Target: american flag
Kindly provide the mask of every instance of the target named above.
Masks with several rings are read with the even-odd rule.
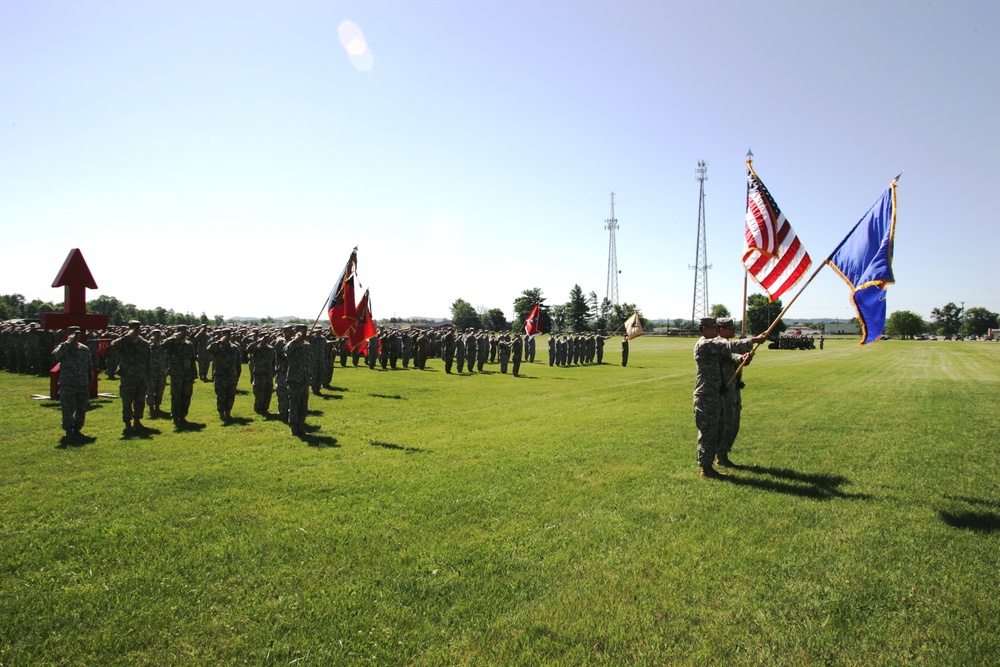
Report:
[[[746,214],[745,243],[743,263],[747,271],[764,290],[772,303],[797,282],[811,265],[811,259],[792,228],[763,184],[752,169],[748,167],[748,200]]]

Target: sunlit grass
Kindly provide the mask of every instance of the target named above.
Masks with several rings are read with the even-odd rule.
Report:
[[[865,347],[833,341],[822,351],[762,351],[745,374],[743,430],[732,457],[744,466],[725,483],[699,479],[694,459],[692,340],[642,338],[633,342],[629,366],[552,368],[543,362],[522,366],[523,378],[495,373],[449,376],[433,361],[425,372],[337,368],[333,390],[311,399],[310,437],[292,438],[283,424],[253,415],[251,395],[238,396],[232,425],[217,421],[211,384],[198,383],[190,418],[205,428],[177,432],[169,420],[145,420],[150,430],[137,437],[123,433],[118,401],[95,401],[86,426],[93,442],[63,443],[57,404],[27,397],[48,387],[45,380],[0,373],[0,664],[344,664],[706,664],[815,665],[987,664],[1000,654],[1000,610],[995,587],[1000,539],[997,393],[1000,347],[989,343],[887,342]]]

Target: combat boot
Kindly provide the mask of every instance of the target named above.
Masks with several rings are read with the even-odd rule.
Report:
[[[711,466],[713,465],[703,466],[701,470],[700,476],[704,478],[715,479],[724,479],[728,476],[716,470]]]

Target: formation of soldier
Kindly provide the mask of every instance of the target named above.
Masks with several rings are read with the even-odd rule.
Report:
[[[562,366],[599,364],[603,363],[605,341],[611,337],[598,333],[576,333],[556,336],[550,336],[548,344],[548,361],[550,366]]]
[[[365,364],[372,369],[425,369],[428,359],[441,359],[447,374],[492,373],[520,375],[522,364],[535,362],[536,339],[527,335],[476,329],[457,330],[450,326],[430,328],[384,328],[374,337],[355,346],[320,327],[309,332],[305,324],[268,327],[233,324],[221,327],[178,325],[169,328],[131,323],[91,332],[74,332],[73,339],[89,351],[91,373],[102,372],[110,379],[120,379],[122,418],[127,431],[142,429],[147,409],[151,418],[170,417],[178,428],[185,428],[196,381],[214,383],[218,416],[224,423],[232,420],[238,382],[246,363],[254,396],[254,413],[269,417],[272,400],[277,394],[278,418],[289,424],[292,434],[302,435],[309,395],[319,395],[324,387],[330,390],[336,364]],[[0,369],[46,375],[58,360],[54,355],[68,337],[68,330],[48,331],[34,324],[0,324]],[[603,363],[604,342],[609,337],[598,334],[566,334],[549,337],[549,365],[567,366]],[[163,409],[169,379],[169,412]],[[71,423],[67,434],[80,430]]]
[[[65,332],[56,332],[43,329],[35,322],[23,324],[19,323],[0,323],[0,369],[10,372],[43,376],[47,375],[53,364],[51,353],[56,344],[62,342],[65,337]]]

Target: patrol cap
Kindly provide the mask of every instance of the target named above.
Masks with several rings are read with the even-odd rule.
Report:
[[[305,324],[299,324],[295,327],[297,331],[304,332],[308,331],[308,326]]]
[[[81,330],[79,326],[74,325],[67,328],[67,333],[71,334],[75,334],[80,332]]]
[[[735,322],[733,318],[729,317],[724,317],[722,318],[718,318],[717,322],[720,328],[735,329]]]
[[[294,330],[295,326],[289,323],[287,323],[283,325],[281,327],[282,332],[283,331],[287,331]]]
[[[177,331],[186,333],[188,330],[188,325],[186,324],[179,324],[175,327]]]
[[[224,336],[232,334],[232,330],[229,328],[220,328],[218,332],[219,334]]]
[[[159,329],[153,329],[150,333],[151,336],[157,337],[162,336],[162,331]]]
[[[136,329],[141,327],[142,326],[140,321],[136,320],[130,320],[127,325],[129,329]]]
[[[718,327],[719,325],[715,317],[704,317],[700,319],[699,328],[704,327]]]

